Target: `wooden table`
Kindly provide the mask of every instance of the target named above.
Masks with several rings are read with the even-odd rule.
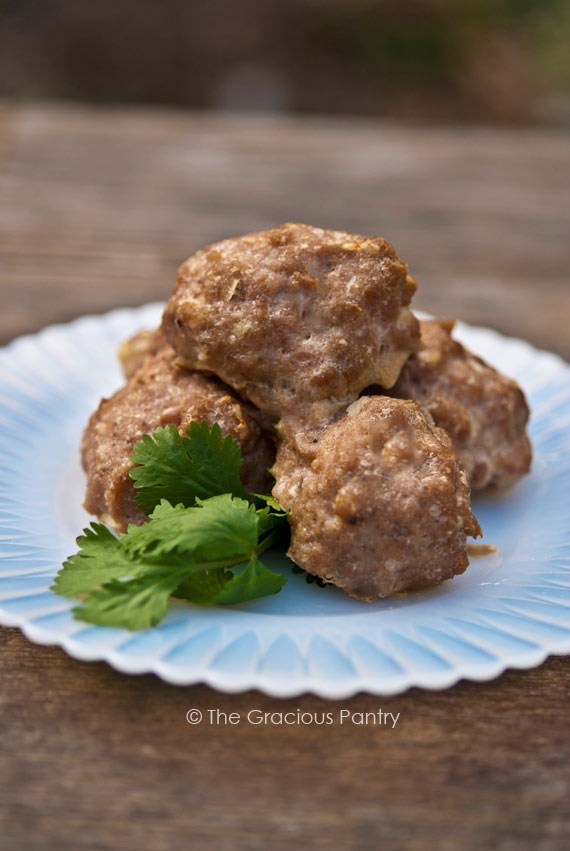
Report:
[[[462,683],[440,694],[414,690],[388,700],[363,694],[338,703],[307,696],[279,701],[254,692],[228,696],[204,687],[174,688],[151,676],[125,677],[105,665],[75,662],[58,649],[34,646],[15,629],[2,629],[0,662],[2,719],[1,849],[216,849],[319,848],[432,850],[488,849],[548,851],[569,848],[570,730],[568,718],[570,659],[559,656],[528,672],[508,672],[489,684]],[[370,121],[193,115],[162,111],[89,109],[64,106],[5,106],[0,112],[0,339],[4,340],[77,315],[166,298],[178,264],[198,247],[219,238],[294,220],[385,235],[408,262],[419,283],[418,307],[498,328],[570,357],[567,211],[570,144],[567,132],[405,127]],[[184,718],[188,708],[233,712],[304,710],[400,711],[397,727],[317,726],[189,725]]]

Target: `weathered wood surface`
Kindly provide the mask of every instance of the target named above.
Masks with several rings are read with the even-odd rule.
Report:
[[[389,849],[393,851],[567,850],[570,821],[568,806],[569,677],[566,659],[554,658],[535,671],[507,673],[489,684],[463,683],[444,693],[413,692],[386,700],[364,695],[338,703],[309,696],[277,701],[259,694],[221,695],[205,687],[175,688],[151,676],[127,677],[100,663],[78,663],[56,648],[35,648],[16,630],[1,631],[3,789],[1,799],[5,817],[2,849],[39,849],[165,851],[181,848],[218,849]],[[250,726],[244,721],[235,726],[188,725],[184,716],[189,708],[216,708],[245,715],[250,709],[321,712],[349,708],[359,712],[381,709],[401,715],[395,728],[364,726]]]
[[[253,693],[226,696],[204,687],[174,688],[151,676],[125,677],[103,664],[78,663],[58,649],[34,646],[17,630],[1,629],[0,848],[12,851],[63,849],[227,849],[336,848],[404,851],[499,849],[503,851],[567,851],[570,828],[570,658],[553,658],[529,672],[509,672],[489,684],[462,683],[442,693],[412,692],[386,700],[364,695],[337,703],[306,696],[284,701]],[[405,128],[369,122],[193,116],[140,110],[126,112],[30,106],[0,112],[0,335],[3,340],[76,315],[167,297],[177,264],[207,241],[292,219],[386,235],[409,263],[420,284],[418,303],[424,308],[495,327],[569,356],[567,258],[568,136],[544,132]],[[255,706],[267,711],[364,711],[401,712],[397,726],[251,726],[244,717]],[[241,713],[237,726],[188,725],[184,714],[192,707]]]
[[[117,111],[54,107],[5,109],[0,120],[0,309],[0,340],[81,314],[168,297],[177,267],[189,254],[210,241],[293,220],[383,235],[393,243],[420,285],[416,303],[428,310],[491,326],[570,356],[568,262],[570,150],[568,134],[550,131],[404,127],[368,121],[254,117],[222,117],[139,110]]]

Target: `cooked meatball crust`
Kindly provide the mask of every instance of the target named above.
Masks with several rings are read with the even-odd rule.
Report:
[[[219,424],[224,436],[230,434],[240,445],[243,458],[241,477],[246,490],[265,494],[271,490],[272,479],[267,471],[275,455],[271,421],[251,405],[237,398],[235,394],[218,380],[179,367],[169,346],[153,356],[149,356],[123,387],[110,398],[102,400],[96,412],[91,416],[82,440],[82,462],[87,475],[87,488],[84,506],[86,510],[124,532],[129,523],[141,524],[146,517],[134,502],[135,491],[134,484],[128,474],[133,465],[129,458],[135,445],[145,433],[151,433],[157,428],[174,423],[182,435],[192,420]]]
[[[166,341],[160,329],[153,330],[142,330],[122,343],[118,351],[118,357],[123,369],[124,374],[127,379],[131,377],[143,364],[149,355],[155,355],[164,349],[168,348],[171,353],[174,354],[172,349]]]
[[[482,534],[470,507],[470,492],[464,474],[449,450],[449,438],[416,403],[380,396],[360,398],[330,423],[308,429],[291,421],[279,424],[282,438],[272,472],[277,480],[272,493],[289,512],[292,536],[289,555],[300,567],[343,588],[351,596],[365,601],[438,584],[467,568],[466,537]]]
[[[529,412],[524,394],[516,383],[498,372],[450,337],[454,322],[447,320],[421,321],[421,349],[407,361],[391,394],[399,398],[412,399],[430,412],[436,424],[447,431],[452,441],[452,450],[465,470],[472,489],[508,489],[529,471],[532,458],[531,445],[525,430]]]
[[[355,399],[362,389],[373,382],[387,388],[394,384],[407,357],[418,346],[418,324],[408,307],[416,285],[388,242],[383,239],[295,224],[286,224],[271,230],[226,240],[197,252],[181,266],[173,295],[165,308],[162,326],[165,336],[188,368],[214,373],[262,410],[279,417],[300,414],[319,421]]]

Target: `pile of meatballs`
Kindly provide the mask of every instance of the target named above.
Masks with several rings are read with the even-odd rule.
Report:
[[[531,449],[526,432],[528,409],[522,390],[452,338],[452,320],[417,321],[409,306],[417,286],[387,240],[289,223],[267,231],[225,240],[200,250],[182,265],[159,329],[139,333],[119,350],[127,383],[92,414],[82,440],[82,462],[87,475],[86,509],[121,531],[146,519],[135,503],[130,457],[135,443],[158,427],[174,424],[182,435],[191,421],[216,423],[239,443],[243,459],[241,478],[247,491],[272,494],[289,513],[291,540],[288,556],[304,570],[338,586],[354,598],[368,601],[431,586],[465,571],[468,564],[468,538],[482,535],[470,503],[471,490],[508,490],[530,469]]]

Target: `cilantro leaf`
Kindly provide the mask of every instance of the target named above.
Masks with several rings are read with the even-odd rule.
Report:
[[[243,602],[259,597],[277,593],[287,581],[282,574],[278,574],[266,568],[254,555],[242,571],[236,574],[224,570],[212,570],[196,572],[179,586],[174,596],[184,598],[192,602],[204,605],[220,604],[225,605]]]
[[[57,575],[50,589],[61,595],[72,597],[91,590],[108,580],[132,574],[134,567],[118,538],[103,524],[93,522],[90,529],[85,529],[83,535],[77,538],[77,543],[80,548],[79,552],[66,560]]]
[[[217,596],[222,590],[232,579],[233,575],[231,571],[222,569],[197,571],[181,583],[173,594],[174,597],[181,598],[197,604],[206,605],[210,605],[214,603]]]
[[[75,607],[72,612],[77,619],[99,625],[141,629],[156,625],[165,614],[169,596],[173,595],[204,605],[235,603],[278,592],[285,582],[285,577],[268,569],[257,558],[273,542],[285,515],[277,515],[271,521],[269,508],[258,510],[248,501],[225,494],[199,501],[194,507],[173,506],[165,500],[155,508],[148,523],[129,527],[128,532],[117,537],[101,524],[96,524],[79,539],[80,552],[68,559],[56,579],[52,590],[68,596],[87,593],[81,605]],[[247,567],[235,575],[230,570],[245,563]]]
[[[282,515],[287,516],[287,512],[271,494],[249,494],[253,501],[261,503],[261,506],[266,506],[270,509],[273,509],[277,513],[284,514]]]
[[[126,551],[134,556],[149,558],[160,557],[172,552],[186,555],[194,562],[212,562],[231,559],[235,562],[246,560],[257,547],[258,538],[256,507],[244,500],[225,494],[204,500],[198,499],[197,506],[186,508],[182,505],[173,506],[164,500],[151,513],[151,522],[138,526],[131,526],[123,540]]]
[[[228,434],[223,441],[220,426],[215,423],[210,430],[206,421],[200,423],[192,422],[186,432],[187,436],[181,437],[175,425],[156,429],[151,436],[146,434],[134,447],[131,459],[136,466],[129,473],[138,491],[135,498],[137,504],[148,516],[163,498],[175,505],[180,503],[187,507],[193,506],[197,498],[205,499],[209,497],[226,493],[247,499],[239,474],[242,462],[240,450],[236,441]]]
[[[132,630],[144,629],[157,625],[166,613],[168,598],[178,586],[191,573],[191,567],[185,566],[174,568],[169,564],[153,566],[139,576],[124,581],[112,579],[104,583],[101,588],[93,591],[87,596],[82,605],[76,607],[72,610],[75,618],[93,624],[126,628]]]
[[[276,593],[281,590],[286,581],[282,574],[277,574],[267,568],[254,556],[243,571],[232,578],[216,596],[213,602],[220,604],[233,604]]]
[[[101,523],[94,523],[77,540],[79,552],[67,559],[55,580],[52,590],[65,596],[84,596],[83,602],[72,610],[76,619],[100,625],[140,629],[155,626],[165,614],[170,595],[203,605],[232,604],[278,592],[286,582],[284,576],[268,569],[259,559],[260,554],[277,542],[285,543],[288,531],[287,513],[271,495],[247,494],[240,481],[241,454],[237,443],[229,436],[223,440],[220,426],[192,422],[185,436],[180,436],[175,426],[159,429],[136,444],[131,459],[136,465],[130,473],[138,489],[137,503],[150,518],[141,526],[130,525],[127,533],[116,536]]]
[[[257,511],[258,525],[258,533],[260,537],[271,530],[284,525],[288,528],[286,525],[287,515],[281,508],[279,512],[272,511],[271,508],[267,507]]]

